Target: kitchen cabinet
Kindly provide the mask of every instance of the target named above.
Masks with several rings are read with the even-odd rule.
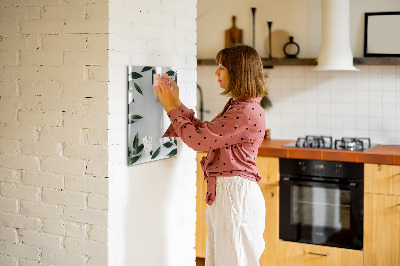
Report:
[[[266,209],[266,215],[264,237],[266,244],[265,250],[260,259],[260,266],[277,265],[278,237],[279,236],[278,229],[279,226],[278,221],[279,177],[279,158],[271,157],[258,156],[256,160],[257,166],[262,178],[259,184],[265,199]],[[197,188],[196,211],[197,215],[196,228],[196,257],[205,258],[206,252],[206,237],[207,233],[206,224],[206,208],[207,204],[205,203],[206,185],[200,163],[202,157],[208,154],[204,152],[199,152],[197,155]]]
[[[365,181],[364,179],[365,186],[364,191],[367,193],[373,193],[389,195],[396,195],[400,196],[400,165],[371,164],[364,164]]]
[[[347,266],[363,265],[363,253],[362,251],[340,248],[308,244],[284,241],[279,241],[278,265],[281,266],[294,266],[292,265],[301,266]]]
[[[365,182],[364,211],[364,266],[383,266],[400,265],[400,173],[400,166],[396,165],[370,164],[365,164]]]

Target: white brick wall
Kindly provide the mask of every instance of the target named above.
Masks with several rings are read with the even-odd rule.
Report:
[[[147,1],[135,0],[128,1],[120,0],[109,0],[110,7],[109,100],[109,133],[108,137],[109,149],[110,202],[109,217],[109,265],[137,265],[156,266],[165,265],[195,265],[195,205],[196,179],[195,152],[178,140],[178,153],[176,157],[134,166],[128,168],[126,155],[127,139],[126,111],[127,95],[127,65],[174,66],[178,68],[178,81],[182,101],[192,109],[196,104],[196,19],[197,13],[196,0],[151,0]],[[96,231],[92,228],[88,235],[93,236]]]
[[[0,265],[106,265],[107,257],[108,177],[107,121],[108,105],[108,1],[4,0],[0,2],[0,195]]]

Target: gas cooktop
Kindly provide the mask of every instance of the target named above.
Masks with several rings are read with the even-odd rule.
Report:
[[[331,136],[318,136],[308,135],[305,137],[299,137],[296,142],[290,143],[282,146],[289,147],[307,148],[330,149],[338,150],[361,151],[365,151],[371,148],[376,145],[371,145],[370,138],[344,137],[340,139],[335,139],[335,142]]]

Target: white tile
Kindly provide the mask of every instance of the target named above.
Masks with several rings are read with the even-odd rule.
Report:
[[[343,90],[343,103],[355,103],[356,95],[356,91],[354,90]]]
[[[400,145],[400,130],[397,130],[397,140],[396,144]]]
[[[306,68],[302,66],[297,66],[299,67],[293,67],[292,70],[292,76],[295,77],[303,77],[305,76]]]
[[[292,126],[293,122],[293,115],[291,114],[281,114],[280,117],[281,118],[280,125],[283,127],[287,127]]]
[[[356,119],[355,116],[343,116],[343,129],[351,129],[355,128],[356,122],[355,123]]]
[[[292,76],[292,71],[293,67],[291,66],[280,66],[279,69],[279,76],[282,77],[292,77],[293,75]]]
[[[331,76],[330,83],[329,85],[331,90],[333,89],[334,90],[342,90],[343,88],[343,79],[341,75],[340,76],[336,76],[332,77]]]
[[[342,131],[343,137],[355,137],[356,135],[356,129],[354,128],[344,128]]]
[[[320,88],[317,93],[317,98],[319,103],[325,103],[330,101],[330,91],[328,89],[324,89]]]
[[[302,89],[306,88],[305,85],[305,81],[304,77],[294,77],[292,80],[292,88],[296,90],[304,90]]]
[[[396,66],[391,66],[391,65],[389,66],[383,66],[381,67],[382,71],[382,76],[383,78],[387,77],[386,78],[390,77],[394,78],[396,74]]]
[[[383,104],[382,109],[382,116],[384,117],[388,117],[395,118],[396,116],[396,105],[394,104]]]
[[[383,142],[382,135],[383,137],[382,130],[370,130],[369,132],[369,136],[371,139],[371,143],[373,143],[382,144]]]
[[[292,125],[296,127],[304,127],[305,121],[305,117],[304,115],[294,114],[293,117],[293,121]]]
[[[309,77],[308,75],[305,79],[305,87],[309,89],[312,88],[317,87],[318,81],[317,83],[317,79],[314,75],[314,77]]]
[[[395,91],[396,89],[396,81],[394,77],[387,77],[389,78],[384,77],[382,81],[382,87],[383,91]]]
[[[342,116],[330,116],[330,125],[331,129],[334,128],[342,128],[342,124],[343,120]]]
[[[359,91],[356,91],[355,99],[357,104],[368,104],[369,102],[369,95],[367,90],[363,91],[361,90],[357,90]]]
[[[312,128],[317,127],[317,115],[313,114],[315,115],[307,115],[305,118],[305,124],[304,124],[306,128]]]
[[[387,131],[396,131],[397,126],[396,123],[396,118],[394,117],[383,117],[382,126],[384,132]]]
[[[380,77],[374,76],[370,76],[368,79],[368,89],[371,91],[381,91],[382,89],[382,78]]]
[[[317,127],[320,128],[324,128],[329,129],[330,125],[330,117],[327,115],[319,115],[317,118]]]
[[[367,117],[357,117],[356,120],[356,130],[368,130],[369,128],[369,118]]]
[[[344,91],[339,89],[337,90],[330,90],[330,99],[329,99],[331,103],[342,103],[343,101],[343,95]]]
[[[370,130],[382,130],[383,120],[382,118],[376,117],[370,117],[369,120],[369,126]]]
[[[356,115],[357,119],[359,117],[368,117],[369,112],[369,108],[368,104],[358,104],[354,107],[356,107]]]
[[[312,102],[316,103],[317,101],[317,90],[312,88],[310,89],[308,89],[303,92],[304,93],[305,101],[305,102],[309,103]]]
[[[323,135],[325,136],[330,135],[330,128],[328,127],[318,127],[316,135]]]
[[[293,132],[292,130],[293,137],[291,138],[295,139],[300,136],[304,136],[306,135],[305,130],[305,128],[303,127],[293,127]]]
[[[330,108],[329,104],[325,103],[321,103],[323,102],[317,104],[317,106],[318,109],[317,110],[318,115],[330,115]]]
[[[355,136],[361,138],[368,138],[369,136],[369,130],[364,129],[360,129],[356,128]]]
[[[347,104],[342,104],[342,112],[343,116],[355,116],[356,111],[354,110],[356,109],[354,104],[350,104],[346,103]]]
[[[396,144],[397,140],[397,131],[385,131],[384,129],[382,136],[382,144]]]
[[[387,104],[395,104],[396,102],[396,91],[383,91],[382,94],[382,102],[384,105]]]
[[[382,92],[381,90],[379,91],[369,91],[368,94],[369,99],[368,100],[370,104],[381,104],[382,102]]]
[[[372,104],[368,106],[369,110],[370,111],[368,111],[370,119],[371,118],[377,118],[375,117],[381,118],[382,116],[382,105]]]
[[[329,85],[329,78],[327,77],[318,77],[317,80],[317,84],[318,90],[329,90],[330,86]]]
[[[331,145],[334,145],[334,139],[337,139],[342,138],[343,134],[343,132],[342,128],[331,128],[329,134],[327,135],[332,136],[333,140],[333,144]]]
[[[340,103],[330,103],[330,114],[333,115],[342,115],[342,104]]]

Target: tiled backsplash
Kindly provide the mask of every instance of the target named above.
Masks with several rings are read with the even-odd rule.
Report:
[[[370,137],[372,142],[376,144],[400,144],[400,66],[376,66],[358,65],[359,71],[336,71],[318,72],[313,70],[314,66],[277,66],[272,69],[265,69],[269,91],[269,96],[273,105],[266,113],[266,119],[267,127],[271,129],[271,137],[275,139],[293,139],[307,134],[312,135],[330,135],[335,138],[348,137]],[[222,108],[227,101],[226,97],[218,95],[221,91],[214,75],[216,66],[199,66],[198,71],[198,83],[204,91],[204,109],[211,112],[204,115],[205,120],[211,120]]]

